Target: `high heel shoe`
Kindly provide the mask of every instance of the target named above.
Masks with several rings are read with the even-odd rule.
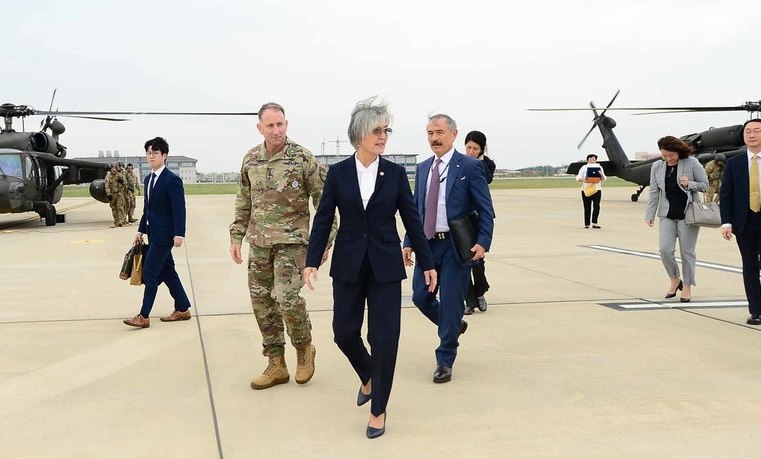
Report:
[[[384,423],[383,427],[379,428],[375,428],[368,425],[367,427],[367,431],[366,432],[367,438],[371,439],[376,438],[382,436],[385,432],[385,426],[387,419],[387,413],[384,413]]]
[[[676,296],[676,292],[679,291],[681,291],[683,288],[683,281],[680,279],[679,283],[674,292],[672,293],[667,293],[665,296],[666,299],[672,298]]]
[[[362,391],[362,386],[361,386],[358,392],[357,399],[357,406],[361,406],[365,404],[371,400],[371,398],[372,392],[368,394],[364,394]]]

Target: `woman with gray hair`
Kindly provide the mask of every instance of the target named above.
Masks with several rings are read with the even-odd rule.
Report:
[[[331,166],[328,171],[321,200],[315,215],[310,237],[303,277],[307,286],[312,289],[327,241],[336,208],[340,215],[330,271],[333,282],[333,323],[334,341],[346,356],[360,379],[360,386],[356,402],[359,407],[371,400],[370,416],[366,432],[367,438],[375,438],[385,434],[386,408],[391,390],[397,354],[401,319],[401,281],[407,277],[401,251],[401,241],[396,224],[396,212],[400,214],[403,223],[424,273],[426,284],[432,293],[436,287],[436,273],[422,223],[414,203],[405,168],[381,157],[391,132],[392,117],[386,104],[371,97],[357,103],[351,115],[348,131],[349,138],[356,151],[354,155]],[[361,332],[364,316],[365,303],[367,304],[369,352],[363,342]]]

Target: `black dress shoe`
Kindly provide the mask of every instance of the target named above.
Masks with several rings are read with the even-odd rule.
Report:
[[[487,310],[488,306],[488,305],[484,297],[482,296],[480,297],[478,297],[478,307],[479,311],[484,312]]]
[[[746,323],[752,325],[761,325],[761,315],[756,314],[752,314],[747,320]]]
[[[452,377],[452,369],[449,367],[438,365],[433,375],[433,383],[442,383],[449,382]]]
[[[387,416],[387,413],[384,413],[384,423],[383,427],[379,428],[375,428],[368,425],[367,428],[366,432],[367,438],[371,439],[376,438],[382,436],[385,432],[385,424]]]
[[[463,320],[461,320],[460,328],[459,330],[459,334],[461,335],[465,333],[468,327],[468,325],[467,321]]]
[[[668,299],[671,298],[675,297],[677,291],[681,291],[683,288],[683,282],[684,281],[680,280],[678,285],[674,292],[672,293],[667,293],[664,298]]]
[[[466,306],[464,310],[464,315],[469,315],[473,314],[474,310],[474,308],[470,306]]]
[[[364,394],[362,391],[362,386],[361,386],[358,392],[357,399],[357,406],[361,406],[365,404],[371,400],[371,394],[373,393],[368,394]]]

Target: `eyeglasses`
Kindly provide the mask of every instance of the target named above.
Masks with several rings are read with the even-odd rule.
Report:
[[[391,134],[394,131],[390,128],[383,128],[377,127],[370,132],[376,136],[380,136],[385,133],[387,135]]]
[[[753,129],[747,129],[744,131],[746,134],[750,134],[751,133],[755,135],[761,135],[761,128],[755,128]]]
[[[146,156],[158,156],[162,154],[162,152],[160,151],[146,151]]]

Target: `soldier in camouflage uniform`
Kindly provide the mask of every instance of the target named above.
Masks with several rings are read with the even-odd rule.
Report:
[[[719,202],[719,193],[723,174],[725,169],[726,157],[722,153],[716,155],[714,159],[706,164],[705,171],[709,181],[709,185],[706,191],[706,202]]]
[[[134,213],[136,206],[136,195],[140,196],[140,180],[134,172],[133,164],[127,164],[126,174],[127,190],[127,209],[128,223],[132,223],[137,221],[134,217]]]
[[[297,351],[297,371],[295,377],[297,383],[304,384],[310,380],[314,372],[315,347],[311,344],[311,325],[304,298],[299,295],[304,283],[301,273],[304,269],[310,222],[309,197],[316,209],[322,194],[326,170],[308,150],[293,142],[286,136],[287,126],[283,107],[270,102],[259,109],[257,127],[265,142],[250,150],[243,158],[235,207],[235,220],[230,226],[230,253],[234,263],[241,263],[241,244],[245,235],[249,241],[248,278],[252,307],[263,338],[263,355],[268,357],[269,363],[263,374],[250,381],[252,389],[264,389],[290,381],[284,357],[284,327]],[[334,220],[332,238],[337,227]],[[328,248],[322,262],[327,259]]]
[[[114,221],[112,227],[121,227],[127,223],[124,211],[125,207],[124,198],[126,187],[124,176],[119,173],[117,164],[110,165],[110,170],[105,179],[105,187],[106,193],[110,200],[110,205]]]

